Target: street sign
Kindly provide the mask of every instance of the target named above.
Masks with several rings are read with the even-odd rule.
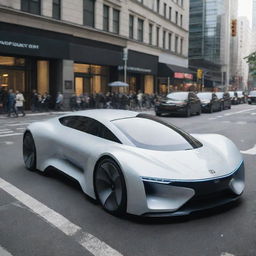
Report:
[[[123,60],[126,61],[128,60],[128,48],[124,48],[123,51]]]

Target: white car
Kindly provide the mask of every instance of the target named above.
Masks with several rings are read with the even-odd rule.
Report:
[[[120,215],[127,213],[146,216],[164,216],[185,215],[191,212],[218,206],[239,199],[244,189],[244,166],[242,157],[239,151],[232,141],[223,136],[215,134],[191,135],[172,125],[168,124],[153,116],[124,110],[87,110],[65,115],[29,125],[24,134],[23,143],[23,154],[26,167],[30,170],[36,170],[45,171],[48,167],[53,167],[77,180],[86,194],[99,201],[103,208],[111,214]]]

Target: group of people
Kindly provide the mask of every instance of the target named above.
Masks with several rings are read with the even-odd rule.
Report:
[[[101,93],[94,93],[90,94],[86,93],[78,96],[74,93],[69,99],[69,106],[72,111],[97,108],[102,109],[104,108],[109,109],[125,109],[136,110],[149,109],[153,107],[159,96],[155,94],[146,94],[139,90],[137,93],[133,91],[129,93],[119,93],[115,92]],[[24,106],[25,99],[23,94],[17,90],[15,92],[11,89],[7,90],[0,87],[0,113],[5,113],[9,117],[13,116],[18,117],[20,112],[25,117]],[[35,90],[33,90],[29,101],[32,112],[46,112],[50,109],[54,109],[58,111],[63,110],[64,101],[64,97],[62,93],[58,92],[56,97],[52,97],[49,93],[40,94]]]
[[[157,99],[157,94],[145,94],[139,90],[137,94],[132,91],[129,93],[121,93],[109,92],[105,94],[104,93],[82,94],[78,96],[74,94],[70,97],[69,101],[70,109],[73,111],[85,109],[90,108],[94,108],[121,109],[140,110],[153,108]]]
[[[4,88],[0,88],[0,113],[6,113],[8,117],[11,117],[13,115],[16,117],[18,117],[20,112],[23,117],[25,116],[24,108],[24,104],[25,100],[24,96],[21,92],[17,90],[14,93],[13,89],[9,89],[8,91]]]

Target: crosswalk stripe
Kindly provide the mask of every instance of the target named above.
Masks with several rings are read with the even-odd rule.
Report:
[[[7,250],[0,246],[0,255],[3,256],[12,256],[12,254],[7,251]]]
[[[21,135],[24,133],[10,133],[8,134],[0,134],[0,137],[4,137],[13,136]]]
[[[82,246],[94,256],[122,256],[122,254],[117,251],[104,242],[99,239],[91,234],[83,231],[81,227],[71,222],[66,218],[52,209],[43,204],[34,198],[27,194],[8,182],[1,178],[0,179],[0,188],[12,196],[34,212],[36,214],[44,219],[44,220],[60,230],[61,231],[68,236],[72,237],[74,239]]]
[[[9,131],[0,131],[0,134],[13,133],[13,131],[11,130],[7,130]]]

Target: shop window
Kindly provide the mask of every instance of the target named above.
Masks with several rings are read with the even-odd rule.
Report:
[[[109,31],[109,6],[105,5],[103,5],[103,30],[105,31]]]
[[[144,92],[147,94],[153,94],[154,92],[154,77],[151,75],[146,75],[144,78]]]
[[[37,61],[37,85],[38,93],[42,95],[46,92],[48,93],[49,91],[49,61],[41,60],[39,61]]]
[[[34,14],[40,15],[41,11],[41,1],[39,0],[21,0],[21,10],[25,12],[28,12]]]
[[[119,34],[119,29],[120,11],[115,9],[113,9],[113,33]]]
[[[25,64],[25,59],[23,58],[8,57],[4,56],[0,56],[0,66],[24,66]]]
[[[53,0],[53,4],[52,11],[53,12],[52,15],[54,19],[56,19],[60,20],[61,16],[61,0]]]
[[[84,25],[92,27],[94,27],[94,23],[95,9],[95,1],[93,0],[83,0],[83,21]]]
[[[9,89],[13,89],[14,91],[19,90],[20,92],[24,92],[25,90],[25,72],[22,70],[16,70],[4,69],[0,69],[0,86],[6,88],[7,90]]]

